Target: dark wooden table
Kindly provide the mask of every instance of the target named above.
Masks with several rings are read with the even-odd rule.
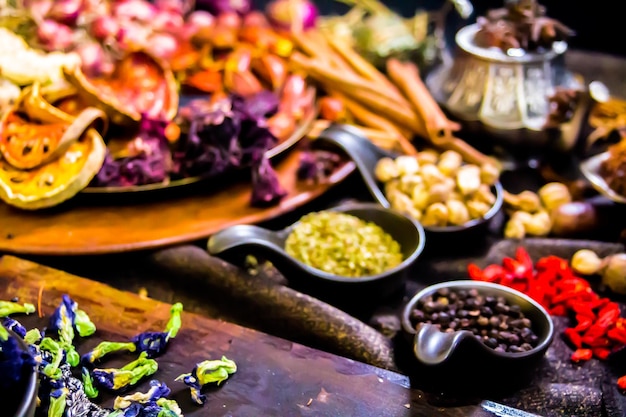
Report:
[[[94,257],[45,257],[29,256],[31,260],[97,281],[105,282],[121,290],[136,292],[147,289],[149,296],[157,300],[169,303],[182,301],[188,310],[202,316],[237,323],[279,336],[289,338],[288,334],[282,333],[263,317],[263,312],[259,312],[255,317],[238,312],[237,306],[228,307],[228,301],[211,303],[210,288],[199,288],[182,280],[166,276],[146,267],[146,252]],[[614,375],[603,364],[592,364],[583,372],[568,368],[558,378],[559,368],[567,361],[548,356],[548,360],[557,365],[548,369],[552,376],[536,385],[520,389],[518,393],[494,398],[517,407],[549,416],[556,415],[587,416],[591,417],[624,415],[624,401],[616,394],[610,382]],[[455,248],[455,252],[426,255],[420,260],[419,272],[408,285],[406,294],[388,305],[377,309],[376,313],[355,311],[354,315],[392,334],[396,325],[397,309],[411,292],[430,281],[458,277],[463,274],[464,264],[469,260],[484,260],[493,244],[499,240],[495,237],[489,235],[479,244]],[[569,51],[567,57],[567,62],[570,69],[583,75],[587,81],[600,80],[607,84],[615,95],[626,97],[626,59],[606,55],[580,51]],[[296,220],[304,213],[333,205],[346,199],[368,200],[369,196],[359,177],[353,175],[325,195],[293,212],[261,225],[275,229],[282,228]],[[555,397],[543,405],[537,403],[537,397],[546,401],[545,391],[555,391]],[[483,415],[478,406],[468,409],[466,415]],[[581,402],[589,406],[577,409],[572,405]],[[569,385],[576,389],[568,391],[561,390],[563,385]],[[204,247],[205,241],[191,243]],[[561,341],[555,349],[565,349]],[[415,390],[416,395],[422,395],[420,390]],[[544,390],[542,395],[537,395],[540,389]],[[401,415],[391,412],[387,415]]]

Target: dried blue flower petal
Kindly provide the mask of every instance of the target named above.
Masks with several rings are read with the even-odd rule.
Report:
[[[144,404],[155,403],[159,399],[168,396],[171,392],[168,386],[163,382],[156,380],[152,380],[150,383],[150,388],[146,393],[137,392],[124,396],[118,396],[115,400],[114,405],[114,409],[124,409],[130,407],[134,403]]]
[[[183,417],[182,411],[178,404],[175,400],[170,400],[165,398],[161,398],[156,401],[157,405],[161,407],[161,412],[157,417]]]
[[[63,417],[65,412],[66,404],[66,399],[68,391],[67,388],[64,388],[52,391],[50,398],[50,404],[48,410],[48,417]]]
[[[218,386],[231,375],[237,371],[237,366],[235,362],[223,356],[220,360],[208,360],[198,363],[194,368],[191,373],[179,375],[175,380],[179,381],[181,380],[190,387],[191,391],[192,400],[200,405],[204,404],[206,397],[201,393],[201,389],[204,385],[215,382]]]
[[[111,353],[122,351],[134,352],[136,349],[135,343],[131,342],[112,342],[104,341],[99,344],[93,349],[89,352],[83,355],[81,359],[84,365],[89,365],[94,363],[98,360]]]
[[[27,344],[31,345],[40,343],[44,336],[42,332],[39,329],[35,328],[34,329],[28,330],[24,336],[24,340]]]
[[[60,343],[48,337],[42,339],[39,345],[39,349],[42,355],[42,360],[45,364],[42,370],[43,374],[52,379],[57,379],[61,377],[61,372],[59,368],[63,362],[65,356],[65,352]]]
[[[10,315],[19,313],[28,314],[35,312],[35,305],[27,303],[21,304],[9,301],[0,301],[0,317],[5,317]]]
[[[194,371],[193,373],[181,375],[174,380],[181,381],[190,388],[190,392],[191,398],[193,402],[199,405],[203,405],[206,401],[206,396],[201,392],[202,388],[201,384],[199,382],[198,378],[194,375]]]
[[[183,309],[182,303],[175,303],[170,309],[170,318],[167,324],[164,332],[158,332],[150,331],[141,333],[133,337],[132,341],[135,345],[138,351],[142,352],[146,352],[149,358],[154,358],[160,356],[166,351],[169,339],[174,338],[177,334],[182,324],[181,316]]]
[[[166,326],[165,332],[167,333],[166,339],[168,340],[172,338],[175,338],[182,325],[182,321],[181,317],[183,309],[183,303],[175,303],[170,310],[170,318]]]
[[[0,326],[0,390],[6,389],[13,385],[22,379],[27,373],[32,371],[36,365],[35,361],[29,350],[23,350],[16,338],[10,335],[3,326]]]
[[[81,337],[86,337],[90,336],[94,334],[96,330],[96,326],[91,320],[86,312],[80,309],[75,309],[75,317],[74,324],[77,331]]]
[[[78,305],[66,294],[62,296],[62,301],[51,316],[48,330],[54,332],[58,333],[60,339],[67,343],[72,343],[74,338],[74,329],[75,311]]]
[[[95,383],[99,386],[113,391],[122,389],[135,384],[145,377],[154,374],[158,369],[158,364],[155,360],[148,358],[146,353],[142,352],[137,360],[133,361],[121,368],[93,369],[92,374]]]
[[[148,357],[152,358],[157,357],[164,353],[167,347],[168,333],[164,332],[144,332],[133,337],[132,341],[135,345],[138,351],[146,353]]]
[[[12,331],[23,339],[24,338],[26,334],[26,330],[24,326],[16,320],[12,318],[8,317],[5,317],[1,319],[1,325],[8,329]]]
[[[113,415],[118,416],[137,415],[141,417],[183,417],[182,412],[176,401],[164,398],[169,395],[171,391],[166,384],[157,380],[151,380],[149,391],[145,393],[137,392],[130,395],[123,396],[119,396],[115,399],[114,406],[115,412],[123,411],[123,413]]]
[[[7,329],[2,325],[0,325],[0,341],[5,341],[9,338],[9,334]]]
[[[80,332],[87,334],[92,331],[95,332],[95,327],[86,314],[78,309],[78,304],[74,301],[66,293],[62,297],[62,301],[53,314],[50,319],[49,331],[58,333],[60,346],[65,350],[66,356],[66,361],[72,366],[77,366],[80,362],[80,356],[76,351],[73,345],[73,341],[75,334],[74,330],[76,326],[77,312],[79,313],[81,322],[80,321],[81,328]]]
[[[83,367],[81,372],[84,391],[88,398],[96,398],[100,395],[98,389],[94,386],[93,379],[87,368]]]

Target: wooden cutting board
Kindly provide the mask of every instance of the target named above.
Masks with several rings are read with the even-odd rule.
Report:
[[[410,389],[407,377],[226,322],[214,320],[190,313],[183,313],[183,328],[171,343],[166,354],[158,358],[159,370],[152,378],[165,382],[172,390],[172,397],[178,401],[187,417],[208,416],[379,416],[492,416],[475,405],[443,409],[429,405],[421,391]],[[45,317],[39,319],[36,314],[18,319],[28,328],[45,326],[48,318],[57,306],[63,294],[69,294],[89,315],[98,328],[97,333],[79,344],[78,349],[81,354],[90,349],[102,340],[125,341],[139,332],[150,330],[162,331],[169,317],[170,305],[127,292],[123,292],[101,283],[78,277],[34,263],[6,255],[0,259],[0,299],[7,300],[18,296],[20,301],[37,304],[38,294],[42,290],[41,311]],[[207,359],[216,359],[224,355],[238,364],[238,371],[219,387],[207,389],[208,402],[202,408],[191,404],[188,389],[181,383],[173,381],[178,375],[191,371],[195,363]],[[130,354],[103,363],[107,366],[120,366],[136,357]],[[113,395],[103,395],[102,403],[108,406],[112,404]],[[147,391],[147,380],[135,387],[141,391]]]

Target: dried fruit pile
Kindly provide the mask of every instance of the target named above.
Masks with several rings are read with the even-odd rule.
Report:
[[[294,48],[293,43],[273,29],[262,13],[254,12],[242,16],[232,11],[213,16],[205,11],[192,12],[184,18],[183,10],[163,3],[153,5],[143,0],[102,2],[100,9],[91,4],[77,10],[71,20],[57,18],[60,9],[24,6],[0,13],[0,56],[13,56],[13,60],[0,59],[2,86],[0,93],[0,133],[1,139],[0,198],[10,205],[29,210],[51,207],[71,198],[86,187],[124,187],[160,183],[191,176],[213,176],[233,169],[248,168],[252,170],[253,191],[250,202],[254,205],[274,204],[285,195],[266,156],[269,150],[292,135],[303,120],[314,113],[315,90],[308,86],[303,75],[293,73],[288,67],[286,59]],[[56,24],[59,36],[43,39],[41,29],[36,38],[20,36],[1,27],[13,21],[2,19],[6,12],[19,21],[41,18],[39,29]],[[81,48],[81,32],[88,34],[96,51],[95,58]],[[101,125],[87,124],[82,112],[100,110]],[[201,100],[189,103],[186,94]],[[71,29],[73,34],[65,40],[64,34]]]

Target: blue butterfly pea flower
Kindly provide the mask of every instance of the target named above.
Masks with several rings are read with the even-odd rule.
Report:
[[[59,334],[59,338],[64,342],[71,343],[74,338],[74,332],[75,310],[77,308],[77,304],[65,293],[62,297],[62,301],[51,316],[48,330]]]
[[[25,336],[27,331],[26,330],[24,326],[16,320],[12,318],[8,317],[4,317],[1,324],[6,328],[12,331],[18,335],[23,339]]]
[[[5,340],[0,336],[0,389],[6,389],[18,382],[29,372],[33,370],[36,365],[35,361],[29,350],[23,350],[15,337],[8,335]]]
[[[133,337],[132,341],[135,345],[138,351],[147,353],[149,358],[154,358],[159,356],[164,353],[167,347],[168,333],[164,332],[144,332]]]

